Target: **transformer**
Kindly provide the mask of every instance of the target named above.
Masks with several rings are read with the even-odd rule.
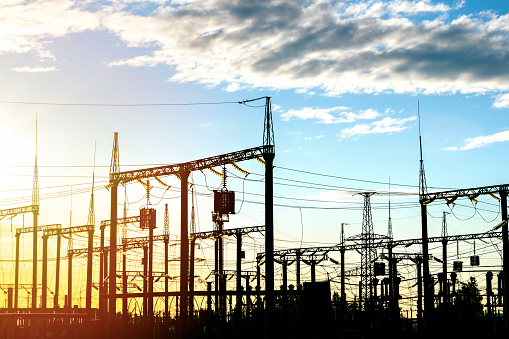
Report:
[[[146,207],[140,209],[140,228],[143,229],[155,229],[156,227],[156,210],[153,208],[146,208]]]
[[[454,261],[453,264],[453,271],[458,272],[462,272],[462,266],[463,262],[461,261]]]
[[[214,212],[221,215],[226,214],[235,214],[235,191],[219,190],[214,190]]]
[[[375,262],[374,265],[374,275],[377,276],[385,275],[385,263],[381,262]]]
[[[470,256],[470,265],[473,266],[479,266],[480,264],[480,259],[478,255],[473,255],[475,256]]]

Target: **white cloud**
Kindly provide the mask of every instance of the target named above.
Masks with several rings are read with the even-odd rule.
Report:
[[[492,106],[494,108],[509,108],[509,93],[505,93],[497,96],[495,101]]]
[[[328,0],[306,1],[283,0],[270,2],[242,0],[177,1],[165,2],[161,0],[143,1],[128,0],[100,1],[45,0],[37,1],[8,0],[0,2],[0,53],[11,52],[19,53],[34,52],[46,58],[52,58],[50,47],[55,38],[90,30],[108,30],[130,47],[145,47],[148,51],[131,58],[108,61],[107,65],[141,67],[165,64],[171,72],[170,81],[199,83],[209,86],[220,86],[228,91],[256,88],[290,89],[305,95],[324,94],[334,96],[344,93],[474,93],[494,91],[509,91],[509,14],[480,13],[453,17],[454,12],[463,2],[453,6],[429,0],[371,0],[348,2]],[[317,119],[324,123],[339,123],[342,119],[329,112],[318,113]]]
[[[466,145],[460,148],[454,147],[449,147],[442,149],[445,150],[453,151],[462,150],[468,150],[483,147],[495,143],[500,142],[504,142],[509,141],[509,130],[507,131],[499,132],[492,135],[475,137],[466,139]]]
[[[318,121],[318,123],[329,124],[333,124],[353,122],[359,120],[371,120],[376,118],[381,115],[376,110],[372,109],[362,110],[355,112],[347,111],[351,108],[343,106],[335,106],[337,107],[325,108],[317,108],[307,107],[300,109],[292,109],[282,113],[281,116],[282,120],[288,121],[292,118],[296,118],[304,120],[314,119]]]
[[[26,66],[24,67],[12,68],[11,70],[18,72],[34,73],[47,72],[51,72],[59,70],[55,67],[32,67]]]
[[[386,117],[382,120],[376,121],[370,124],[358,124],[351,128],[347,128],[342,130],[339,135],[341,139],[344,139],[356,136],[360,136],[370,134],[381,134],[399,132],[409,128],[409,126],[404,125],[409,122],[418,119],[414,116],[407,118],[396,118]]]
[[[40,56],[52,58],[51,53],[47,50],[47,46],[51,39],[57,37],[61,37],[71,33],[80,32],[89,29],[95,29],[99,27],[100,17],[97,13],[92,13],[78,8],[75,2],[70,0],[20,1],[11,0],[0,2],[0,53],[8,52],[23,53],[34,51],[38,52]]]

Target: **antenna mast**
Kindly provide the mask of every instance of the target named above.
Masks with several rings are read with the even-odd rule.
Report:
[[[273,146],[275,145],[273,128],[273,124],[272,113],[270,97],[266,97],[265,113],[264,124],[263,145],[265,146],[268,145]]]
[[[390,180],[390,176],[389,178],[389,208],[388,225],[388,232],[387,236],[391,239],[393,239],[392,223],[391,216],[391,202],[390,197],[391,191]]]
[[[94,199],[94,195],[95,175],[96,155],[96,142],[94,145],[94,161],[93,174],[93,178],[91,196],[89,211],[88,220],[87,225],[94,225],[95,227],[95,216]]]
[[[419,135],[420,157],[420,169],[419,190],[419,194],[421,198],[426,194],[427,194],[427,189],[425,173],[423,159],[422,145],[421,126],[420,111],[419,104],[419,100],[418,103],[418,111],[419,131]]]

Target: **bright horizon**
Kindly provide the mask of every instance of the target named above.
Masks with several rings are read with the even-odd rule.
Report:
[[[95,196],[96,237],[101,220],[109,219],[109,192],[105,189],[108,179],[114,132],[118,132],[121,171],[194,160],[262,145],[264,100],[238,105],[239,101],[271,96],[276,150],[274,200],[276,249],[338,244],[341,223],[351,224],[345,229],[346,237],[361,233],[363,200],[357,192],[378,191],[371,199],[375,234],[387,234],[389,179],[394,239],[411,239],[421,237],[418,197],[420,113],[424,165],[429,191],[507,184],[509,161],[505,155],[509,144],[508,28],[508,5],[502,1],[381,1],[326,1],[306,3],[283,1],[266,4],[220,1],[75,1],[67,0],[33,1],[9,0],[0,4],[0,138],[0,210],[31,205],[35,153],[39,168],[40,206],[39,225],[59,223],[66,227],[87,224],[96,143]],[[488,195],[475,204],[464,198],[453,207],[438,202],[429,206],[429,236],[441,236],[442,212],[452,212],[447,218],[449,235],[487,232],[500,222],[499,203]],[[263,165],[252,160],[237,164],[251,173],[247,177],[229,165],[228,189],[236,191],[238,214],[231,216],[228,228],[263,225]],[[2,283],[13,283],[14,229],[32,224],[31,214],[0,219],[0,244]],[[212,231],[210,190],[219,187],[222,180],[210,171],[192,173],[196,189],[197,227],[199,231]],[[170,235],[180,236],[179,190],[167,190],[153,179],[151,203],[157,208],[158,227],[155,234],[162,234],[164,203],[170,204]],[[145,189],[136,181],[127,187],[128,216],[136,215],[145,202]],[[491,243],[476,242],[476,254],[481,255],[481,265],[500,266],[500,255]],[[21,257],[24,261],[21,283],[31,283],[31,235],[23,235]],[[246,241],[247,258],[242,269],[251,270],[264,239],[260,235]],[[79,258],[75,265],[77,300],[84,295],[85,272]],[[473,252],[473,244],[461,243],[459,255],[465,266]],[[66,292],[67,262],[61,261],[61,306]],[[336,273],[329,261],[319,268],[320,278]],[[133,269],[138,269],[142,251],[132,252]],[[124,192],[119,188],[118,215],[123,216]],[[227,245],[227,262],[234,263],[234,243]],[[175,176],[160,179],[174,188],[181,185]],[[74,248],[86,248],[86,238],[74,237]],[[199,279],[204,281],[211,265],[200,265]],[[360,264],[357,253],[347,259],[351,268]],[[50,262],[48,286],[54,290],[54,273]],[[450,261],[456,258],[456,244],[449,244]],[[482,273],[463,273],[463,280],[474,274],[483,285]],[[55,239],[50,239],[50,259],[55,257]],[[145,236],[131,225],[130,236]],[[38,240],[38,258],[42,259],[42,240]],[[67,249],[67,240],[62,241],[62,257]],[[437,256],[441,250],[438,245],[430,248]],[[412,268],[406,264],[403,268],[412,276]],[[280,279],[280,267],[276,265],[276,279]],[[204,289],[204,282],[197,282],[197,289]],[[431,272],[440,270],[437,262]],[[419,252],[418,246],[407,251]]]

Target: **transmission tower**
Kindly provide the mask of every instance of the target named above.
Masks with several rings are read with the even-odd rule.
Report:
[[[367,192],[363,193],[360,193],[364,198],[363,218],[361,240],[363,245],[361,251],[361,297],[364,305],[360,306],[366,309],[370,295],[371,278],[373,275],[372,263],[376,257],[376,250],[374,247],[374,236],[372,215],[371,210],[370,197],[376,193],[374,192]]]

